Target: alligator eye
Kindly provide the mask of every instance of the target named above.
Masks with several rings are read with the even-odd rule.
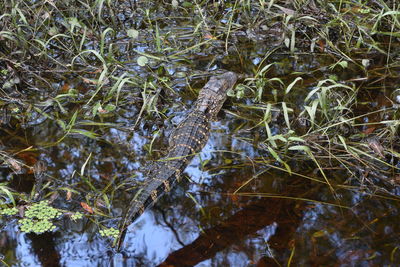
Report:
[[[204,111],[204,113],[208,114],[212,111],[213,107],[210,105],[208,106],[207,107]]]
[[[215,86],[213,86],[210,88],[213,92],[218,93],[221,89],[222,87],[223,89],[223,81],[219,80],[215,81]]]

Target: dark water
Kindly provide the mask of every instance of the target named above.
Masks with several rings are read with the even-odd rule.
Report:
[[[243,73],[252,73],[274,47],[266,46],[263,40],[254,41],[246,31],[235,33],[234,47],[227,56],[223,41],[178,55],[167,62],[153,61],[148,68],[140,68],[133,59],[137,55],[131,46],[138,51],[163,56],[152,41],[146,20],[143,16],[131,17],[123,12],[119,16],[127,28],[134,25],[148,34],[134,46],[123,38],[117,40],[123,67],[137,84],[124,87],[121,92],[120,103],[114,111],[95,117],[86,116],[93,108],[86,104],[93,93],[75,72],[45,76],[59,94],[65,84],[78,91],[78,96],[59,99],[66,112],[44,108],[46,100],[52,99],[51,92],[43,95],[31,92],[25,105],[0,103],[15,113],[8,120],[3,112],[0,140],[0,149],[19,161],[22,167],[19,171],[3,163],[0,167],[0,182],[5,182],[27,200],[36,179],[31,167],[40,160],[46,166],[44,184],[48,183],[43,198],[52,200],[57,208],[85,213],[80,203],[84,202],[97,209],[97,215],[90,215],[74,222],[67,218],[56,221],[57,230],[43,235],[25,234],[20,231],[15,219],[1,219],[0,250],[5,263],[14,266],[399,266],[400,259],[399,188],[395,185],[382,184],[383,190],[363,184],[362,174],[367,175],[364,167],[358,168],[357,179],[343,169],[327,168],[326,173],[336,187],[334,196],[313,162],[295,157],[290,161],[292,175],[278,169],[282,167],[272,159],[262,144],[267,137],[264,127],[255,127],[262,118],[266,103],[280,102],[283,95],[275,87],[266,85],[259,104],[252,97],[228,100],[217,121],[213,122],[211,137],[203,151],[197,155],[185,172],[187,177],[130,226],[121,253],[114,253],[110,240],[99,236],[99,224],[112,226],[135,192],[120,184],[127,179],[141,183],[147,163],[160,157],[165,151],[169,133],[185,115],[196,97],[196,93],[187,85],[199,90],[208,78],[198,74],[226,69]],[[324,53],[299,53],[294,56],[284,49],[279,49],[263,64],[278,63],[267,75],[267,78],[278,77],[287,85],[299,74],[304,80],[285,101],[295,109],[301,109],[302,102],[318,81],[334,75],[343,83],[353,82],[360,88],[354,116],[373,111],[388,105],[387,98],[392,99],[400,71],[379,79],[386,58],[371,54],[374,69],[366,82],[360,78],[365,74],[352,64],[346,70],[328,68],[337,60]],[[193,33],[195,24],[177,11],[149,5],[156,17],[163,36],[182,50],[196,43]],[[152,88],[147,96],[158,96],[155,106],[161,113],[141,111],[143,100],[139,84],[144,81],[153,83],[163,91]],[[77,119],[68,136],[60,127],[59,120],[67,124],[77,111]],[[273,133],[278,134],[286,131],[277,117],[271,122]],[[20,119],[15,108],[21,108],[28,119]],[[163,77],[167,78],[169,89],[160,82]],[[247,109],[242,106],[259,105],[260,109]],[[98,96],[107,99],[107,92],[100,92]],[[372,122],[379,119],[372,115],[366,118]],[[53,116],[49,118],[40,113],[38,109]],[[276,41],[277,35],[269,35],[270,40]],[[96,138],[87,137],[88,133],[96,133]],[[36,81],[39,88],[43,81]]]
[[[97,226],[85,219],[73,222],[67,219],[58,223],[59,230],[39,236],[21,233],[14,221],[8,221],[1,235],[1,253],[6,256],[7,262],[19,266],[104,266],[108,265],[123,266],[273,266],[290,262],[295,265],[310,266],[369,266],[396,265],[399,255],[396,249],[399,245],[398,200],[373,196],[356,188],[337,191],[338,199],[333,198],[328,186],[276,170],[260,163],[264,151],[243,140],[247,136],[252,136],[256,132],[234,133],[235,127],[243,121],[225,113],[218,122],[213,123],[211,138],[204,149],[192,162],[186,171],[188,178],[183,180],[170,194],[164,196],[155,207],[147,211],[130,227],[121,254],[114,254],[109,241],[99,236]],[[146,130],[122,131],[112,127],[98,130],[103,135],[99,141],[80,136],[69,136],[57,145],[47,148],[37,144],[50,142],[57,133],[56,127],[49,120],[37,125],[18,130],[7,128],[2,130],[3,151],[17,151],[29,146],[38,148],[30,152],[22,152],[17,155],[29,165],[29,160],[39,159],[47,164],[48,179],[54,182],[54,188],[72,188],[79,192],[73,194],[72,200],[66,201],[65,191],[59,189],[59,195],[55,202],[58,206],[71,210],[82,210],[78,202],[99,199],[100,191],[113,179],[123,179],[132,175],[142,168],[149,156],[144,147],[151,139]],[[15,174],[7,168],[1,168],[2,177],[10,181],[14,188],[27,192],[34,180],[33,173]],[[87,177],[98,191],[94,193],[76,172],[86,160],[92,152]],[[124,206],[132,195],[115,190],[114,209],[118,209]],[[293,161],[293,170],[318,178],[310,162],[300,167]],[[157,141],[153,148],[163,150],[165,146]],[[345,173],[340,177],[331,179],[344,180]],[[237,195],[231,194],[240,188]]]

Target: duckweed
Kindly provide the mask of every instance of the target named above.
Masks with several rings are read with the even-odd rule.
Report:
[[[33,204],[33,205],[28,208],[28,209],[25,213],[25,217],[33,219],[36,218],[40,220],[51,219],[55,218],[61,215],[62,213],[58,210],[50,206],[49,207],[48,201],[41,201],[41,202]]]
[[[83,218],[83,214],[78,212],[74,213],[72,216],[71,214],[71,218],[73,221]]]
[[[25,212],[25,218],[19,220],[19,223],[21,231],[28,233],[32,232],[36,234],[41,234],[48,231],[53,231],[56,227],[51,220],[54,219],[62,214],[60,211],[50,206],[49,205],[48,201],[43,201],[34,204],[28,208]]]
[[[0,215],[7,215],[9,216],[14,215],[18,213],[18,209],[14,207],[12,208],[6,208],[0,209]]]
[[[41,234],[48,231],[54,231],[56,227],[52,222],[47,219],[39,220],[33,220],[28,218],[24,218],[24,219],[19,220],[20,228],[22,232],[24,232],[28,233],[32,232],[36,234]]]
[[[119,234],[119,230],[111,227],[112,228],[106,228],[99,231],[101,236],[106,237],[106,236],[109,237],[116,239],[117,238]]]
[[[49,205],[49,201],[46,200],[36,203],[35,203],[30,206],[25,210],[24,217],[18,221],[21,231],[26,233],[30,233],[41,234],[48,231],[53,231],[57,227],[53,224],[53,220],[62,215],[63,215],[63,212]],[[18,209],[15,207],[9,208],[5,207],[0,209],[0,215],[4,215],[11,216],[18,214]],[[76,220],[83,218],[83,214],[79,212],[71,214],[70,218],[75,221]],[[112,230],[108,229],[104,233],[104,235],[111,236],[116,235]]]

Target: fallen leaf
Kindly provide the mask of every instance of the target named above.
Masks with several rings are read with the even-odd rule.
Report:
[[[27,151],[23,151],[25,152],[22,152],[17,155],[16,155],[19,159],[23,160],[26,165],[32,166],[36,163],[38,159],[38,155],[32,152]]]
[[[72,198],[72,192],[71,191],[67,191],[66,198],[67,201],[70,201]]]
[[[218,39],[214,36],[210,34],[205,34],[204,37],[204,39],[210,40],[209,39],[215,40]]]
[[[324,40],[318,40],[317,43],[319,46],[320,51],[322,51],[322,53],[325,49],[325,45],[326,45]]]
[[[99,83],[97,82],[99,81],[90,79],[84,78],[83,77],[83,82],[87,84],[91,84],[96,85]]]
[[[375,131],[376,127],[372,126],[370,127],[369,127],[362,132],[367,135],[370,134]]]
[[[81,205],[83,209],[90,213],[91,214],[95,213],[94,212],[92,208],[86,203],[84,202],[80,202]]]
[[[238,195],[236,194],[231,194],[230,197],[232,201],[232,202],[237,203],[239,199]]]
[[[12,168],[14,172],[18,173],[20,172],[22,168],[19,162],[16,160],[12,158],[10,158],[6,160],[7,164]]]
[[[382,158],[384,158],[384,153],[383,155],[384,149],[383,147],[376,138],[369,138],[367,141],[370,148],[378,155]]]
[[[130,29],[126,31],[128,32],[127,33],[128,37],[131,37],[133,39],[137,39],[139,35],[139,31],[138,31],[134,29]]]
[[[67,93],[69,91],[70,87],[71,86],[67,83],[64,83],[62,87],[61,88],[61,92],[63,93]]]

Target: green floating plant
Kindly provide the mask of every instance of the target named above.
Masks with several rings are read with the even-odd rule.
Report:
[[[72,216],[71,214],[71,218],[73,221],[83,218],[83,214],[79,212],[74,213]]]
[[[53,231],[56,227],[51,220],[52,220],[63,214],[60,211],[50,206],[49,205],[48,201],[43,201],[34,204],[26,209],[24,218],[19,220],[19,223],[21,231],[28,233],[32,232],[36,234],[40,234],[49,231]]]
[[[47,219],[39,220],[34,220],[26,218],[19,220],[20,228],[22,232],[24,232],[28,233],[32,232],[36,234],[41,234],[48,231],[53,231],[56,227],[51,221]]]
[[[49,201],[45,200],[28,206],[24,213],[24,217],[18,220],[18,223],[22,232],[29,233],[41,234],[48,231],[53,231],[56,227],[53,222],[53,220],[62,215],[65,211],[64,212],[49,205]],[[19,210],[15,207],[10,208],[6,207],[0,209],[0,216],[12,216],[18,214]],[[84,215],[79,212],[75,212],[70,217],[73,221],[84,218]],[[111,236],[115,234],[113,231],[109,230],[105,232],[105,235]]]
[[[100,235],[104,237],[110,237],[115,239],[118,238],[119,234],[119,230],[111,227],[112,228],[106,228],[99,231]]]
[[[48,201],[41,201],[41,202],[33,204],[32,206],[28,207],[28,208],[25,212],[25,217],[28,218],[42,220],[49,219],[53,219],[61,215],[63,213],[58,210],[50,206],[49,207]]]
[[[10,216],[14,215],[18,213],[18,209],[14,207],[12,208],[4,208],[0,209],[0,215],[6,215]]]

